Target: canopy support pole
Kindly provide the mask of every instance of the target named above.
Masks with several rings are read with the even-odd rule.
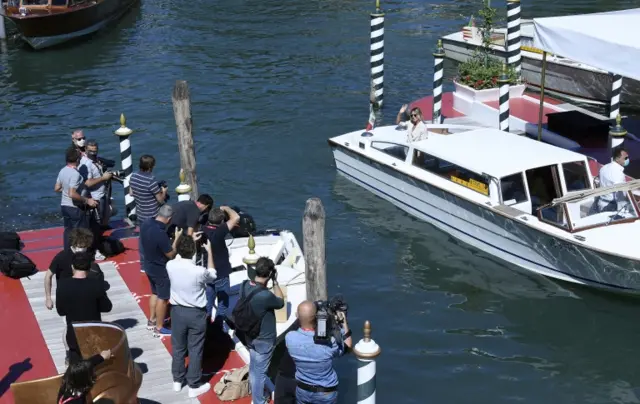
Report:
[[[542,61],[541,83],[540,87],[541,91],[540,96],[540,101],[538,123],[538,141],[541,141],[542,131],[542,123],[544,111],[544,105],[545,85],[545,81],[547,62],[547,52],[543,50]]]

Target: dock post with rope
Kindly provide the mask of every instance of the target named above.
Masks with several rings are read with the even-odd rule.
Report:
[[[507,63],[516,73],[517,78],[519,79],[521,75],[521,5],[520,0],[507,0]]]
[[[370,15],[370,52],[371,88],[370,92],[375,109],[381,108],[383,104],[384,92],[384,15],[380,8],[380,0],[376,0],[376,11]]]
[[[190,93],[187,82],[183,80],[177,80],[173,90],[172,97],[173,108],[176,125],[181,167],[191,189],[189,193],[191,200],[196,200],[198,196],[198,188],[196,172],[196,162],[194,148],[194,143],[192,130],[193,126],[191,111]]]
[[[130,193],[130,181],[133,173],[132,160],[131,143],[129,138],[133,131],[126,126],[126,118],[122,113],[120,119],[121,126],[113,133],[119,137],[120,150],[121,166],[125,176],[123,181],[126,212],[126,220],[130,226],[135,226],[136,214],[135,201],[133,197]]]
[[[375,359],[380,355],[381,349],[375,341],[371,337],[371,325],[369,321],[365,321],[364,328],[364,338],[357,343],[353,350],[354,355],[358,358],[357,383],[357,404],[375,404],[376,400],[376,363]]]
[[[509,104],[510,78],[507,73],[507,69],[506,64],[503,63],[502,73],[499,77],[497,81],[499,85],[499,129],[506,132],[509,132],[509,119],[510,115]]]
[[[433,53],[434,59],[434,70],[433,93],[433,110],[432,123],[437,124],[442,124],[442,119],[441,113],[442,107],[442,96],[443,74],[443,68],[445,53],[442,44],[442,40],[439,38],[435,52]]]

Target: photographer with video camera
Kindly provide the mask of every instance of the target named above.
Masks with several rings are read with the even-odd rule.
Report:
[[[229,278],[232,268],[229,257],[229,253],[225,238],[238,223],[240,218],[237,212],[226,206],[222,206],[219,208],[214,208],[209,212],[207,225],[203,226],[203,233],[202,242],[210,241],[213,252],[214,266],[217,272],[217,279],[212,283],[207,284],[206,288],[207,306],[207,314],[211,322],[221,329],[229,306],[230,284]],[[217,305],[215,317],[212,316],[213,306],[217,297]]]
[[[304,301],[297,307],[297,316],[301,327],[288,333],[285,338],[287,348],[296,368],[295,376],[297,385],[296,394],[296,402],[302,404],[337,404],[338,390],[338,376],[333,367],[333,359],[344,355],[352,346],[352,340],[346,316],[347,306],[341,299],[334,298],[329,302],[318,302]]]

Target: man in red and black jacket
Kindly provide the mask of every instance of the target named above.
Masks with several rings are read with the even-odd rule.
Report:
[[[217,273],[217,277],[214,283],[208,284],[206,289],[207,305],[206,310],[211,322],[222,328],[223,323],[229,306],[229,299],[230,289],[229,276],[232,270],[231,264],[229,260],[229,253],[225,239],[233,228],[238,225],[240,218],[239,214],[235,211],[227,206],[220,206],[222,207],[212,209],[209,213],[207,225],[202,230],[204,235],[211,243],[213,255],[214,266]],[[218,302],[215,317],[211,317],[216,297]]]

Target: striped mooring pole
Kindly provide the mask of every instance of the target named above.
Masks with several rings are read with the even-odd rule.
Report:
[[[624,142],[627,131],[621,124],[621,115],[616,115],[616,125],[611,127],[609,134],[609,142],[610,150],[612,153],[614,149],[618,147],[622,147]]]
[[[442,115],[441,111],[442,107],[442,95],[443,73],[443,66],[445,53],[442,45],[442,41],[440,38],[437,43],[437,48],[433,54],[434,58],[434,70],[433,93],[433,110],[432,123],[437,124],[442,123]]]
[[[375,108],[381,108],[383,104],[384,92],[384,14],[380,8],[380,1],[376,0],[376,9],[375,13],[370,14],[370,58],[371,80],[371,91],[375,99]]]
[[[365,321],[364,328],[364,338],[357,343],[353,351],[358,360],[357,381],[357,404],[375,404],[376,400],[376,364],[375,359],[381,354],[381,349],[371,337],[371,325],[369,321]]]
[[[127,220],[129,221],[129,225],[134,226],[136,217],[135,214],[135,202],[133,196],[130,195],[130,180],[133,172],[132,163],[132,159],[131,144],[129,138],[133,131],[126,126],[126,120],[124,114],[121,114],[120,120],[121,126],[114,132],[119,138],[121,163],[122,169],[125,173],[124,184],[124,191],[125,201]]]
[[[609,119],[616,119],[620,113],[620,100],[622,81],[622,76],[612,73],[611,75],[612,79],[612,83],[610,103],[609,108]]]
[[[514,69],[517,77],[520,77],[521,73],[521,7],[520,0],[507,0],[507,62],[510,67]]]
[[[502,75],[498,78],[497,82],[499,85],[499,129],[506,132],[509,132],[509,115],[510,117],[509,104],[510,78],[507,73],[506,64],[503,64]]]

